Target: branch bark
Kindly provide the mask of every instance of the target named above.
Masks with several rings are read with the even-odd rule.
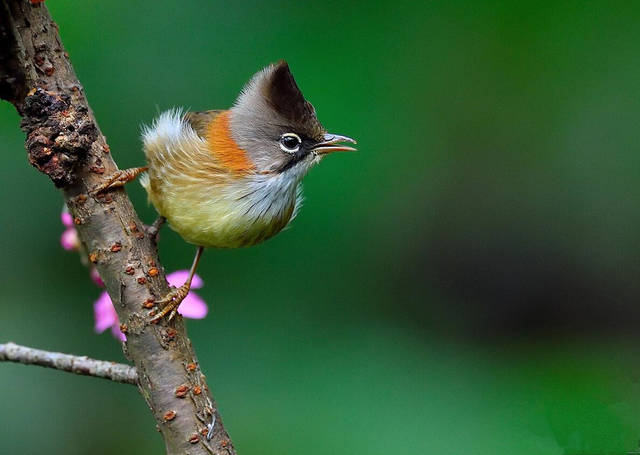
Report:
[[[0,344],[0,361],[8,361],[30,365],[36,365],[68,372],[80,375],[92,376],[111,380],[117,382],[128,384],[137,385],[138,376],[135,367],[128,365],[111,362],[92,359],[85,356],[78,356],[36,349],[22,346],[10,342],[5,344]]]
[[[91,262],[96,266],[118,313],[122,331],[127,334],[124,353],[134,364],[139,376],[138,387],[154,416],[169,454],[236,453],[221,420],[181,318],[177,316],[171,324],[164,321],[150,326],[148,311],[142,305],[166,294],[168,287],[153,239],[145,233],[144,228],[124,190],[118,189],[96,197],[90,196],[90,189],[117,169],[105,139],[100,130],[60,39],[56,26],[43,3],[32,4],[27,0],[0,0],[0,97],[12,103],[22,117],[21,126],[26,133],[26,147],[30,163],[48,176],[63,193]],[[210,441],[206,436],[208,422],[216,422]]]

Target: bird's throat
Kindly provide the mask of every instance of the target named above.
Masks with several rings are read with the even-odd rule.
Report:
[[[222,112],[213,119],[209,125],[207,139],[211,153],[225,168],[233,172],[246,173],[256,168],[249,158],[245,150],[239,147],[231,135],[230,124],[229,120],[230,110]]]

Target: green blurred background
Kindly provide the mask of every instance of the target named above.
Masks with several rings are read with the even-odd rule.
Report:
[[[637,451],[640,434],[640,339],[634,335],[640,322],[640,188],[638,184],[640,96],[640,4],[633,2],[416,2],[398,1],[338,2],[47,2],[116,160],[122,168],[142,164],[139,125],[170,106],[198,109],[229,107],[250,75],[268,63],[286,57],[303,91],[328,129],[358,138],[360,152],[326,158],[305,180],[306,205],[290,229],[262,245],[245,250],[207,251],[199,271],[206,284],[199,292],[213,309],[205,321],[189,321],[189,331],[228,428],[241,454],[533,454],[624,454]],[[59,246],[61,197],[47,179],[28,166],[18,117],[11,105],[0,103],[1,298],[0,340],[123,362],[121,347],[109,334],[94,334],[92,304],[99,294],[77,257]],[[0,446],[2,453],[95,454],[162,453],[163,445],[144,402],[134,388],[33,367],[2,363],[0,370]],[[195,249],[165,228],[159,251],[168,271],[188,267]],[[156,217],[138,184],[127,189],[145,221]]]

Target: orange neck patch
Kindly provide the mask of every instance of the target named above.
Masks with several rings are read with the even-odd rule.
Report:
[[[235,172],[246,172],[255,168],[247,155],[246,151],[240,148],[231,135],[229,123],[229,117],[230,111],[227,110],[217,115],[209,125],[207,139],[212,155],[223,165],[228,169]]]

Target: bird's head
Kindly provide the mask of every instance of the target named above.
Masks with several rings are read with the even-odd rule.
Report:
[[[283,61],[267,67],[256,74],[245,87],[230,111],[229,126],[230,134],[238,146],[245,151],[258,172],[269,174],[276,174],[294,170],[301,176],[324,155],[338,151],[351,151],[356,149],[340,143],[347,142],[355,144],[355,140],[345,136],[328,133],[317,118],[314,107],[306,100],[297,85],[287,63]]]

